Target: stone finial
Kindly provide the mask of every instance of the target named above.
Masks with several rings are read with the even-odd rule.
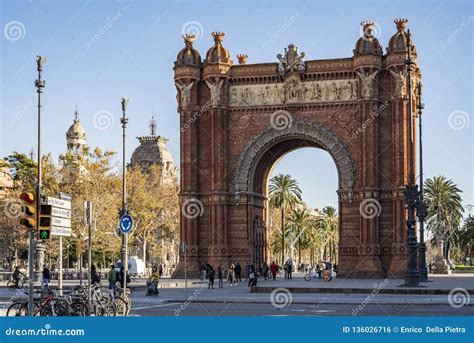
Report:
[[[364,34],[366,37],[370,37],[372,36],[372,32],[374,28],[375,22],[370,20],[366,20],[366,21],[361,22],[361,25],[363,29],[364,33]]]
[[[404,31],[407,26],[408,22],[408,20],[404,18],[398,18],[394,20],[394,22],[396,25],[397,30],[401,32],[402,31]]]
[[[238,60],[238,63],[241,65],[243,65],[247,63],[248,55],[244,54],[237,54],[236,56]]]
[[[187,34],[182,35],[183,38],[186,46],[191,47],[192,47],[193,42],[196,40],[196,35],[192,34]]]
[[[222,32],[216,31],[217,32],[212,32],[211,34],[213,37],[216,44],[218,44],[222,42],[224,38],[225,34],[226,33]]]

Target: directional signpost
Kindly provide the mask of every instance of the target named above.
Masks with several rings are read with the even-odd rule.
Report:
[[[62,236],[69,237],[72,235],[71,224],[71,203],[70,198],[62,199],[55,198],[51,197],[45,197],[44,203],[52,206],[51,211],[51,229],[50,234],[53,236]]]

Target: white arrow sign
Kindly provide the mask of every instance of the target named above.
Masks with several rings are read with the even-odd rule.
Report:
[[[46,204],[51,205],[54,207],[70,210],[71,208],[71,202],[69,201],[63,200],[56,198],[50,197],[46,197]]]
[[[64,236],[69,237],[72,235],[72,231],[70,228],[66,228],[62,227],[52,226],[51,229],[50,233],[51,235],[60,236]]]

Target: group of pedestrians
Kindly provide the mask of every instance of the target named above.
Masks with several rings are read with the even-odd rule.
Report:
[[[269,267],[267,263],[262,263],[257,266],[247,262],[243,271],[239,262],[229,264],[227,270],[222,263],[215,270],[213,266],[208,263],[203,263],[199,269],[199,276],[201,281],[208,280],[208,289],[214,289],[215,278],[217,277],[218,283],[218,288],[223,288],[225,279],[229,284],[229,286],[237,286],[238,283],[245,282],[248,287],[256,285],[256,281],[260,277],[266,280],[271,278],[275,279],[279,269],[278,265],[274,261]],[[243,276],[246,278],[242,281]]]

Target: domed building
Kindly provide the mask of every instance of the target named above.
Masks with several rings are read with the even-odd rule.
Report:
[[[162,182],[175,182],[177,179],[177,169],[172,156],[166,145],[169,140],[156,134],[156,122],[153,117],[150,123],[150,135],[138,137],[137,138],[141,144],[134,150],[131,159],[130,167],[134,167],[138,166],[144,170],[148,169],[152,165],[157,165],[161,167],[161,173],[160,177]]]
[[[372,21],[363,21],[361,24],[363,31],[363,35],[359,38],[353,51],[355,56],[368,55],[374,55],[381,56],[383,53],[382,48],[377,38],[373,34],[374,27],[375,23]]]
[[[66,171],[63,183],[72,183],[76,181],[79,175],[86,172],[85,168],[80,164],[80,159],[82,155],[87,147],[87,137],[85,129],[82,126],[79,120],[79,114],[76,107],[76,111],[74,113],[74,119],[73,123],[69,128],[66,134],[67,146],[67,152],[64,158],[64,167]]]

